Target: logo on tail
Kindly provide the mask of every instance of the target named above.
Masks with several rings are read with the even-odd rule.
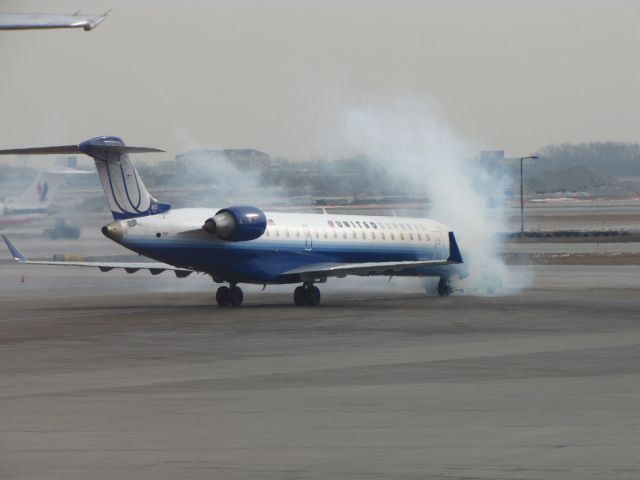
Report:
[[[156,152],[160,150],[143,147],[127,147],[119,137],[108,137],[104,136],[88,140],[79,144],[79,150],[93,158],[114,219],[124,219],[166,212],[172,207],[168,204],[159,202],[150,195],[129,158],[128,153]]]
[[[0,155],[49,154],[69,154],[84,153],[94,159],[100,179],[113,215],[115,219],[133,218],[145,215],[152,215],[164,213],[172,209],[170,204],[157,201],[150,194],[139,177],[128,156],[131,153],[163,152],[156,148],[126,146],[120,138],[109,136],[101,136],[77,144],[57,146],[0,150]],[[50,187],[47,181],[41,182],[37,180],[35,189],[39,202],[46,202]],[[32,204],[34,200],[32,187],[29,187],[29,199]],[[55,192],[58,183],[53,183],[51,187]]]
[[[36,190],[39,197],[39,202],[42,203],[47,201],[47,197],[49,190],[49,186],[47,181],[44,181],[44,183],[38,182],[37,187],[36,185]]]

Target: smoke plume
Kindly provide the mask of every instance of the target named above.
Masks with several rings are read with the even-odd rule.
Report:
[[[431,206],[428,216],[446,224],[454,231],[470,271],[470,277],[463,282],[466,292],[485,291],[490,287],[504,285],[510,291],[523,287],[522,279],[516,280],[499,256],[500,242],[498,234],[506,231],[504,193],[507,180],[495,172],[487,172],[475,158],[478,150],[464,140],[449,126],[437,105],[428,99],[398,98],[374,101],[362,107],[348,109],[344,114],[340,132],[333,138],[342,138],[347,148],[364,153],[386,170],[389,176],[406,185],[407,190],[418,191],[430,198]]]

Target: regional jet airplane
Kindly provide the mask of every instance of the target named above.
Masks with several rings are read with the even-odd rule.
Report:
[[[103,272],[119,267],[130,273],[145,269],[154,275],[169,269],[181,278],[195,272],[209,274],[216,283],[229,283],[217,289],[216,300],[220,306],[239,305],[243,302],[243,293],[238,284],[302,284],[294,290],[293,300],[296,305],[317,306],[320,302],[320,291],[316,284],[326,282],[327,278],[351,275],[368,276],[375,275],[429,277],[438,277],[438,292],[442,297],[451,293],[451,278],[467,276],[466,269],[453,232],[443,224],[433,220],[395,217],[331,214],[309,214],[266,212],[255,206],[230,206],[218,209],[200,208],[172,209],[169,204],[158,201],[150,195],[127,154],[162,151],[154,148],[126,146],[119,137],[98,137],[76,145],[6,150],[0,150],[0,154],[69,154],[84,153],[94,159],[114,220],[101,229],[105,236],[131,250],[162,263],[79,262],[29,261],[7,237],[3,236],[14,259],[20,263],[99,268]]]
[[[83,174],[88,172],[65,168],[63,169],[42,171],[38,172],[37,176],[24,192],[18,197],[5,198],[4,202],[0,202],[0,228],[10,225],[28,223],[46,217],[49,213],[49,208],[52,200],[56,194],[65,176],[71,174]]]
[[[0,13],[0,30],[48,29],[69,28],[82,28],[86,31],[91,30],[104,21],[107,15],[82,15],[78,13],[71,15],[34,13],[30,14],[16,13]]]

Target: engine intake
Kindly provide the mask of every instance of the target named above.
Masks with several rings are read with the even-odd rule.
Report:
[[[260,209],[250,206],[233,206],[217,211],[216,215],[206,220],[202,227],[207,232],[214,235],[223,240],[232,242],[253,240],[263,235],[267,226],[267,222],[266,215]]]

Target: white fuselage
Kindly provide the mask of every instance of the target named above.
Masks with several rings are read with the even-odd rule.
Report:
[[[119,235],[110,237],[124,246],[151,258],[177,266],[210,273],[231,272],[246,281],[260,282],[274,280],[280,272],[305,264],[327,262],[379,262],[447,259],[449,251],[448,228],[440,222],[420,218],[353,215],[266,212],[267,228],[263,235],[252,241],[228,242],[203,230],[202,225],[209,218],[214,216],[219,209],[188,208],[171,210],[165,213],[114,222]],[[260,265],[255,261],[260,258]]]

